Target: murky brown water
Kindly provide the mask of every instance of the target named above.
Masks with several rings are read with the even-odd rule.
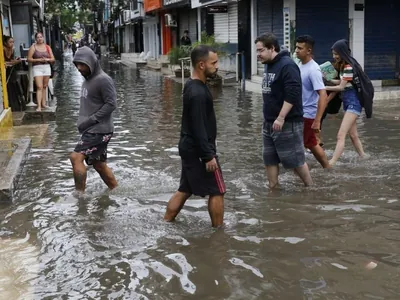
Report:
[[[268,193],[261,157],[262,100],[259,95],[243,95],[233,87],[219,92],[215,105],[219,128],[218,146],[228,191],[226,198],[226,230],[215,232],[211,230],[205,199],[190,200],[175,224],[165,224],[162,219],[167,201],[178,185],[180,166],[177,150],[181,109],[181,86],[150,71],[135,71],[108,64],[109,73],[116,79],[119,99],[115,135],[110,144],[110,163],[121,186],[110,194],[93,170],[88,171],[88,199],[78,200],[72,196],[73,182],[68,155],[73,149],[78,137],[75,126],[78,110],[78,97],[82,78],[67,61],[58,83],[59,110],[57,121],[49,125],[49,133],[40,146],[33,148],[23,173],[21,188],[13,205],[1,206],[0,249],[0,296],[4,299],[54,299],[284,299],[400,299],[399,275],[400,249],[399,199],[400,101],[382,101],[376,104],[374,120],[360,120],[360,133],[370,160],[359,160],[349,141],[345,154],[333,171],[327,172],[321,169],[312,157],[308,156],[316,186],[305,190],[295,176],[286,171],[282,176],[283,190],[272,193]],[[323,132],[327,151],[331,157],[340,118],[327,120]],[[364,265],[374,260],[378,267],[367,271]]]

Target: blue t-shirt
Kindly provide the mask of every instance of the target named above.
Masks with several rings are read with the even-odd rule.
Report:
[[[317,108],[319,97],[317,91],[321,90],[325,90],[325,85],[323,81],[323,76],[319,66],[314,60],[312,60],[305,64],[299,63],[299,67],[301,72],[302,84],[302,98],[303,104],[304,118],[315,119],[317,112]]]

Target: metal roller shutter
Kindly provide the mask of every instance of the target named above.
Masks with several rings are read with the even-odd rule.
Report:
[[[365,5],[365,70],[369,77],[374,80],[381,80],[398,78],[400,66],[399,64],[400,58],[400,20],[399,16],[400,10],[400,4],[399,0],[366,0]]]
[[[217,42],[227,43],[229,40],[229,26],[228,28],[229,20],[229,13],[216,13],[218,14],[214,14],[214,32],[215,38]]]
[[[283,44],[283,0],[257,0],[257,27],[258,25],[257,31],[258,35],[266,33],[272,33],[277,36],[280,44]]]
[[[238,42],[238,7],[237,3],[232,3],[234,4],[229,4],[228,8],[229,22],[229,43],[237,44]]]
[[[181,11],[179,13],[179,36],[182,37],[184,33],[185,30],[189,30],[189,34],[190,33],[189,24],[189,14],[185,12]]]
[[[228,5],[228,13],[220,13],[214,14],[214,34],[217,42],[228,43],[238,43],[238,20],[237,3],[233,3]]]
[[[189,36],[192,42],[192,43],[198,40],[197,35],[197,11],[196,9],[192,9],[189,11],[181,12],[179,15],[179,33],[180,37],[182,37],[184,33],[185,29],[189,31]]]
[[[189,12],[189,27],[188,25],[189,35],[190,37],[192,42],[194,42],[198,40],[197,34],[198,36],[197,27],[197,10],[195,9],[191,9]]]
[[[283,16],[283,0],[257,0],[257,34],[260,35],[267,33],[273,33],[277,37],[280,44],[283,45],[283,27],[284,23]],[[258,61],[258,74],[262,75],[264,71],[263,65]]]
[[[320,64],[326,61],[332,61],[331,47],[338,39],[348,39],[349,35],[349,15],[348,11],[349,7],[349,0],[336,0],[332,2],[317,0],[296,0],[296,36],[307,34],[312,36],[315,40],[314,55],[314,59]],[[333,24],[329,26],[329,28],[327,24]],[[329,17],[329,23],[327,20]]]

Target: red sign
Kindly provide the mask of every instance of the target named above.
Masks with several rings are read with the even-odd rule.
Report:
[[[148,12],[161,8],[162,6],[161,0],[144,0],[144,8],[145,12]]]

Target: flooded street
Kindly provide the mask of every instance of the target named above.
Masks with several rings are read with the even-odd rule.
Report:
[[[333,171],[324,171],[311,155],[306,156],[316,185],[309,189],[303,188],[300,181],[291,172],[283,171],[282,190],[270,193],[267,188],[261,153],[262,98],[257,94],[243,94],[234,87],[215,92],[215,108],[218,124],[218,149],[228,191],[225,203],[225,230],[217,231],[211,230],[206,199],[195,198],[188,201],[175,223],[167,224],[162,221],[167,201],[178,187],[180,175],[180,161],[177,150],[181,112],[181,85],[152,71],[129,69],[119,65],[104,63],[104,68],[115,80],[118,93],[118,110],[115,114],[115,134],[109,145],[109,164],[121,186],[109,193],[95,170],[89,168],[86,200],[72,197],[74,186],[69,156],[79,138],[76,127],[80,88],[83,79],[73,66],[69,56],[57,81],[58,115],[39,147],[33,147],[21,178],[15,202],[11,205],[0,205],[0,299],[162,299],[236,300],[259,299],[306,300],[329,299],[399,299],[400,231],[399,205],[400,101],[384,100],[376,103],[373,119],[360,120],[359,133],[370,159],[360,160],[348,139],[344,154]],[[323,136],[328,155],[332,157],[341,116],[324,121]],[[375,269],[368,271],[365,267],[371,260],[378,264]]]

